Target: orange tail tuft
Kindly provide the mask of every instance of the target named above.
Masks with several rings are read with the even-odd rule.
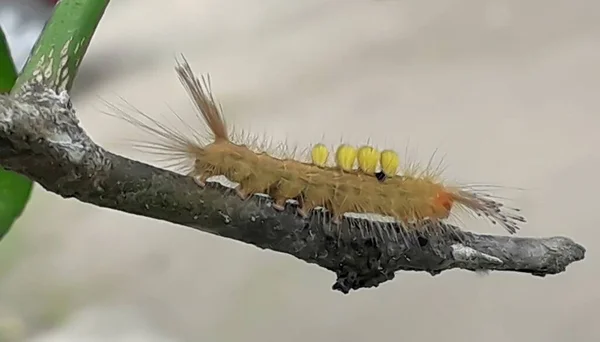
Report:
[[[214,135],[215,141],[229,141],[228,133],[224,118],[218,105],[217,105],[210,89],[210,77],[202,77],[202,83],[194,74],[187,60],[182,55],[182,62],[177,62],[175,69],[182,84],[183,85],[208,126]]]

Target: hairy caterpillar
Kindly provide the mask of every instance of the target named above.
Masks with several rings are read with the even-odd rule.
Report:
[[[238,184],[235,191],[243,200],[254,194],[266,194],[273,199],[272,208],[283,211],[287,200],[296,200],[298,204],[297,213],[305,218],[317,207],[326,209],[331,215],[333,223],[338,224],[345,213],[376,214],[389,217],[396,223],[409,230],[430,229],[432,223],[442,223],[451,216],[452,209],[461,209],[499,224],[512,235],[526,219],[518,214],[519,209],[506,207],[491,196],[466,187],[447,185],[441,179],[441,171],[428,168],[420,172],[417,168],[403,166],[397,153],[391,150],[380,151],[370,146],[353,147],[344,143],[333,152],[322,144],[316,144],[310,150],[310,160],[302,161],[257,150],[253,144],[236,136],[228,129],[221,108],[216,102],[210,89],[210,81],[208,77],[197,78],[187,61],[183,58],[175,67],[176,72],[197,110],[199,116],[210,131],[201,136],[196,129],[193,139],[161,124],[142,113],[137,112],[151,121],[150,125],[121,110],[119,117],[150,133],[158,140],[140,146],[149,148],[152,153],[165,156],[168,162],[191,162],[190,175],[202,188],[209,177],[220,175]]]

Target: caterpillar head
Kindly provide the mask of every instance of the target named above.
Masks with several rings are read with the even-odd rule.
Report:
[[[432,199],[432,205],[431,205],[434,217],[444,219],[449,217],[454,204],[454,195],[446,190],[442,188],[438,189]]]

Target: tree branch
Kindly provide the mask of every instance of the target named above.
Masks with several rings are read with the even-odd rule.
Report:
[[[425,271],[433,275],[449,269],[517,271],[541,276],[563,272],[569,264],[584,259],[585,248],[566,237],[528,238],[472,234],[448,225],[444,233],[431,236],[404,234],[407,238],[399,241],[360,231],[360,219],[345,219],[340,229],[333,229],[321,213],[306,219],[298,218],[290,204],[285,212],[277,212],[269,206],[270,200],[262,200],[258,197],[245,201],[241,200],[228,188],[213,182],[205,188],[198,187],[191,178],[110,153],[92,141],[80,126],[66,91],[59,94],[39,83],[28,83],[13,97],[0,95],[0,165],[30,178],[48,190],[66,198],[73,198],[102,207],[172,222],[195,229],[248,243],[262,248],[290,254],[309,263],[316,264],[336,273],[337,281],[332,288],[347,293],[351,290],[376,286],[393,278],[396,270]]]

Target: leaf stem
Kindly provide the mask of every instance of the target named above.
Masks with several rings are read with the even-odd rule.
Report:
[[[57,91],[70,90],[80,65],[93,35],[109,3],[109,0],[62,0],[56,5],[55,10],[33,48],[30,56],[12,90],[13,94],[19,91],[23,84],[34,78],[42,79],[46,85]]]

